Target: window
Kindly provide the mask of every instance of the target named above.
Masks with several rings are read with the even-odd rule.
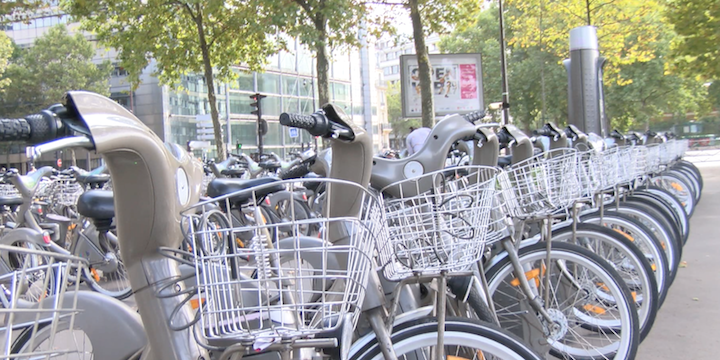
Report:
[[[238,80],[230,83],[230,89],[237,90],[250,91],[254,91],[253,73],[241,70],[234,70],[238,75]]]
[[[111,93],[110,98],[127,109],[130,110],[130,94],[125,92],[113,92],[115,93]]]
[[[313,83],[313,79],[309,78],[299,78],[298,81],[299,96],[310,97],[312,97]]]
[[[384,75],[391,75],[392,73],[392,67],[385,67],[387,68],[383,68],[383,71]]]
[[[280,76],[276,74],[264,73],[261,74],[257,74],[258,90],[259,92],[264,93],[280,94]]]
[[[254,109],[250,105],[253,101],[248,94],[238,93],[234,92],[230,92],[229,96],[230,108],[230,114],[236,114],[249,115]]]
[[[122,67],[116,64],[114,64],[114,69],[112,73],[112,76],[115,77],[123,77],[128,75],[128,72]]]
[[[336,83],[330,83],[331,87],[332,97],[333,101],[337,102],[338,101],[346,101],[350,100],[350,87],[348,84]]]
[[[399,72],[399,65],[396,65],[392,66],[392,74],[398,74]]]
[[[283,94],[296,96],[298,92],[298,78],[294,76],[283,76]]]
[[[294,72],[296,71],[296,59],[295,54],[287,52],[282,52],[280,55],[280,61],[281,59],[280,65],[281,63],[280,68],[285,71],[289,71]]]

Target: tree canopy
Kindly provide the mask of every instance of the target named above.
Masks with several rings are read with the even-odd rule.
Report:
[[[720,3],[716,0],[673,0],[668,3],[666,14],[667,18],[679,36],[674,41],[673,52],[676,62],[676,69],[688,75],[706,80],[715,80],[720,79],[720,32]]]
[[[12,42],[8,36],[3,33],[0,33],[0,79],[2,79],[5,71],[9,63],[9,60],[13,53],[13,49]],[[10,83],[10,79],[4,79],[0,81],[0,94],[4,87]]]
[[[63,5],[73,15],[81,19],[83,29],[94,32],[101,43],[117,50],[122,66],[128,71],[130,80],[137,85],[141,73],[154,59],[156,68],[155,73],[161,83],[176,87],[184,74],[199,73],[205,76],[209,106],[214,128],[217,157],[222,160],[226,156],[217,107],[214,85],[216,79],[229,80],[237,75],[232,69],[234,65],[245,64],[252,70],[262,70],[268,56],[277,52],[282,46],[281,39],[268,35],[277,32],[276,23],[282,19],[264,11],[266,1],[256,0],[206,0],[201,2],[190,0],[149,0],[144,4],[136,0],[64,0]]]
[[[567,121],[567,72],[560,62],[568,56],[567,48],[569,27],[565,27],[563,35],[555,24],[562,24],[574,17],[573,24],[583,25],[580,7],[572,17],[569,9],[561,10],[566,5],[563,1],[535,0],[521,3],[513,0],[507,10],[507,16],[516,20],[507,22],[506,35],[511,40],[508,49],[508,67],[513,119],[527,129],[533,129],[548,120],[561,124]],[[671,44],[677,36],[671,29],[665,26],[661,17],[654,15],[662,13],[663,6],[655,3],[655,11],[646,18],[648,37],[642,34],[643,30],[631,31],[621,38],[621,48],[615,52],[623,54],[623,46],[630,44],[631,51],[614,64],[614,74],[606,75],[605,88],[606,112],[614,128],[624,131],[630,128],[643,129],[652,126],[653,121],[660,122],[665,114],[675,114],[684,116],[686,112],[707,113],[712,106],[706,88],[700,80],[684,78],[668,70]],[[501,98],[497,7],[481,12],[473,25],[455,31],[452,35],[443,38],[440,45],[442,52],[478,52],[482,54],[484,91],[486,102],[497,101]],[[639,47],[633,47],[639,39],[653,39]],[[601,53],[610,56],[602,45],[609,39],[601,40]],[[533,3],[538,6],[530,11],[526,6]],[[625,22],[626,15],[619,15],[619,22]],[[607,23],[612,23],[611,18],[598,18]],[[532,16],[543,16],[541,29],[539,20]],[[534,34],[529,33],[532,26],[538,27]],[[591,1],[591,18],[599,12],[592,12],[593,6]],[[618,0],[607,5],[619,6]],[[608,82],[607,77],[621,80]],[[544,12],[539,12],[541,4]],[[546,32],[543,38],[541,32]]]
[[[46,34],[36,39],[32,47],[25,49],[14,55],[2,79],[10,82],[0,100],[0,113],[3,117],[20,116],[37,111],[59,102],[65,92],[69,90],[88,90],[109,96],[109,80],[112,67],[108,61],[97,65],[93,61],[95,50],[92,44],[86,40],[82,34],[69,35],[64,25],[60,25],[50,29]]]

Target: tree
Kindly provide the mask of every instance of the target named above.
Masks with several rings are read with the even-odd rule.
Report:
[[[417,119],[406,119],[402,118],[402,111],[401,96],[400,83],[396,81],[396,83],[389,85],[386,94],[386,99],[388,115],[388,120],[391,126],[393,135],[396,140],[396,148],[402,147],[400,140],[405,138],[409,133],[409,127],[421,127],[421,122]]]
[[[2,79],[9,62],[9,60],[13,53],[13,46],[12,42],[8,36],[4,33],[0,33],[0,80],[0,93],[2,93],[3,88],[10,83],[10,79]]]
[[[92,44],[85,39],[82,34],[69,35],[65,27],[60,25],[50,29],[45,35],[36,39],[33,46],[18,53],[11,62],[4,75],[4,81],[8,80],[13,84],[6,88],[3,95],[0,99],[0,113],[3,117],[20,116],[37,111],[59,102],[65,92],[69,90],[86,90],[109,95],[109,80],[112,67],[110,63],[95,64],[92,60],[95,54],[95,50]]]
[[[418,74],[421,92],[422,126],[432,128],[435,123],[435,114],[433,98],[433,87],[431,66],[425,41],[427,35],[433,33],[446,33],[451,26],[461,24],[466,17],[477,7],[477,1],[461,0],[457,1],[445,0],[409,0],[405,5],[409,10],[412,23],[415,52],[418,63]]]
[[[40,9],[48,7],[46,0],[3,0],[0,4],[0,24],[11,22],[22,21],[28,18],[32,14]]]
[[[118,57],[133,83],[137,84],[142,71],[154,60],[156,64],[155,74],[163,84],[177,87],[183,75],[191,73],[203,73],[214,130],[215,143],[219,160],[225,160],[226,153],[219,120],[215,90],[216,80],[228,80],[236,77],[232,67],[241,63],[249,66],[251,70],[262,70],[268,56],[277,52],[282,42],[267,34],[276,32],[275,24],[282,19],[266,12],[264,1],[258,0],[241,1],[237,0],[149,0],[144,4],[136,0],[64,0],[64,7],[74,16],[81,17],[83,29],[94,32],[100,42],[119,51]]]
[[[675,0],[669,2],[666,14],[667,18],[679,36],[675,41],[673,54],[675,58],[677,68],[687,75],[695,76],[707,80],[720,79],[720,48],[718,44],[720,40],[720,5],[717,0]]]
[[[513,91],[512,107],[515,121],[528,131],[534,129],[542,122],[552,121],[558,123],[563,123],[567,117],[567,77],[563,68],[557,64],[561,59],[552,54],[544,53],[538,45],[528,47],[510,46],[508,61],[513,65],[508,67],[509,88]],[[454,53],[480,53],[482,58],[483,96],[485,104],[502,100],[500,50],[498,9],[494,6],[478,14],[473,24],[455,31],[451,35],[441,38],[440,47],[443,52]],[[542,95],[543,91],[543,75],[545,79],[545,88],[548,98],[554,100],[545,107]],[[509,38],[514,34],[512,24],[508,24],[505,30]],[[545,63],[556,65],[542,69]],[[514,11],[511,7],[508,11]]]
[[[301,43],[309,47],[316,55],[316,71],[318,82],[318,100],[321,105],[330,102],[329,67],[331,50],[342,46],[355,47],[360,45],[358,35],[361,28],[368,30],[371,35],[377,35],[390,29],[389,24],[385,19],[385,14],[372,15],[367,8],[368,4],[363,0],[277,0],[265,2],[266,11],[275,15],[279,20],[281,30],[289,35],[298,37]]]
[[[646,62],[653,58],[653,48],[661,29],[666,25],[659,21],[663,6],[659,0],[508,0],[508,23],[512,24],[514,33],[507,43],[521,48],[542,45],[543,50],[564,59],[569,57],[568,42],[570,29],[580,26],[591,25],[597,27],[599,44],[603,55],[609,60],[604,72],[606,77],[616,83],[623,84],[626,80],[619,75],[619,67],[637,62]]]

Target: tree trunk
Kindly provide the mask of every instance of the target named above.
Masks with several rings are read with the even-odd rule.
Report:
[[[195,20],[198,28],[199,41],[203,59],[204,74],[207,88],[211,115],[214,131],[214,137],[216,145],[217,155],[217,161],[224,161],[226,158],[226,154],[221,125],[219,121],[219,116],[217,108],[217,101],[215,93],[213,69],[210,58],[209,49],[205,35],[202,19],[202,13],[198,7]]]
[[[425,42],[424,34],[421,16],[419,7],[418,0],[409,0],[411,20],[412,20],[414,42],[418,64],[419,77],[421,90],[422,122],[423,127],[433,128],[435,122],[435,115],[433,99],[432,77],[427,48]]]
[[[330,102],[329,79],[329,62],[326,44],[326,34],[321,31],[321,40],[320,40],[316,50],[317,56],[316,67],[318,83],[318,97],[319,105],[322,106]]]

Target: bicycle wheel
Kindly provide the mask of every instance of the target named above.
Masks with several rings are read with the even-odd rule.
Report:
[[[623,214],[609,211],[603,214],[602,221],[599,213],[594,213],[583,215],[580,220],[585,223],[598,224],[617,232],[633,242],[642,252],[649,263],[655,275],[658,287],[658,307],[661,307],[667,295],[669,288],[668,280],[669,276],[669,268],[667,256],[661,245],[659,240],[655,237],[649,229],[637,220]]]
[[[654,271],[646,257],[645,253],[636,245],[637,241],[632,241],[627,237],[616,231],[594,224],[581,223],[577,225],[575,233],[575,243],[591,251],[605,260],[618,272],[629,289],[637,308],[640,332],[640,342],[646,337],[654,323],[659,305],[659,291]],[[553,241],[571,242],[573,234],[572,228],[566,227],[553,231],[552,236]],[[611,303],[615,300],[611,298],[605,298],[604,302]],[[611,295],[601,290],[598,294],[602,296]]]
[[[641,198],[652,202],[656,206],[660,206],[666,208],[672,215],[679,225],[683,238],[683,243],[686,243],[689,236],[690,228],[689,218],[687,216],[682,205],[672,194],[661,188],[653,186],[649,186],[645,188],[634,192],[630,199],[636,199]]]
[[[683,180],[679,177],[673,174],[663,174],[650,178],[649,180],[651,184],[661,187],[669,191],[682,203],[686,213],[688,216],[692,216],[694,209],[695,202],[694,195],[690,189],[690,186],[685,182],[688,180]]]
[[[0,266],[6,267],[10,270],[17,270],[24,271],[26,285],[19,288],[21,292],[17,294],[18,300],[34,303],[41,301],[47,297],[55,294],[57,277],[53,275],[56,271],[52,270],[49,271],[44,267],[55,262],[50,256],[19,253],[7,253],[8,264],[4,264],[0,263]],[[21,241],[13,242],[12,246],[41,251],[45,249],[30,241]],[[9,288],[4,284],[0,284],[0,289],[8,295],[12,295]]]
[[[663,249],[668,256],[669,274],[669,285],[671,285],[677,273],[678,267],[682,257],[682,250],[683,246],[682,241],[673,231],[658,212],[651,208],[645,205],[636,203],[623,202],[615,210],[639,221],[650,229],[660,242]]]
[[[558,358],[581,359],[632,359],[636,354],[639,342],[638,315],[630,292],[619,274],[603,259],[578,245],[553,241],[551,253],[547,252],[546,243],[540,242],[520,249],[518,255],[520,264],[526,272],[521,276],[526,276],[536,293],[530,296],[543,298],[546,293],[545,282],[549,280],[551,291],[549,301],[544,307],[554,321],[550,324],[529,306],[527,297],[520,288],[520,284],[509,258],[505,257],[492,266],[487,272],[490,290],[502,327],[516,334],[525,335],[527,326],[532,326],[528,318],[538,316],[544,328],[539,330],[546,335],[546,341],[551,347],[550,353]],[[549,255],[550,262],[546,264]]]
[[[99,244],[102,239],[98,239],[98,243],[101,248],[96,249],[101,259],[100,261],[91,261],[89,267],[84,269],[82,276],[85,282],[93,291],[122,300],[132,296],[132,290],[128,274],[121,257],[117,239],[114,234],[107,232],[108,241],[104,244]],[[89,245],[95,247],[95,243],[89,239],[85,239]]]
[[[686,168],[678,167],[674,167],[669,170],[672,171],[677,172],[685,176],[689,181],[695,191],[695,202],[697,206],[702,196],[702,191],[700,181],[692,171]]]
[[[444,344],[446,359],[459,360],[465,359],[522,360],[537,360],[544,359],[521,340],[494,325],[473,320],[456,318],[448,318],[445,323]],[[399,359],[427,359],[432,358],[436,347],[438,334],[438,321],[434,318],[424,318],[399,325],[393,329],[391,340],[394,349]],[[384,359],[376,338],[359,349],[351,349],[351,360],[380,360]]]
[[[93,348],[88,336],[85,332],[76,328],[71,330],[68,322],[62,322],[58,324],[53,340],[51,336],[52,330],[48,323],[39,323],[36,331],[33,331],[33,327],[25,328],[12,344],[11,354],[18,354],[18,358],[24,358],[22,354],[36,353],[46,351],[56,350],[61,343],[63,352],[56,355],[51,355],[47,358],[57,358],[77,360],[94,360]]]
[[[673,168],[679,168],[688,170],[692,173],[694,177],[698,182],[700,186],[700,188],[701,192],[704,187],[704,181],[701,173],[699,169],[692,163],[688,161],[684,160],[679,160],[674,166],[673,164]]]

